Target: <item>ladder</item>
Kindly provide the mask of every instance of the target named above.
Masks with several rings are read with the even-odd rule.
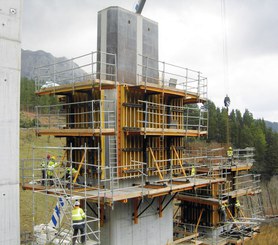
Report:
[[[75,199],[79,199],[79,196],[73,196],[66,191],[65,185],[54,170],[54,184],[53,188],[58,195],[58,191],[61,196],[59,197],[49,224],[48,225],[54,228],[52,223],[56,223],[56,227],[57,231],[55,234],[55,237],[52,237],[51,240],[55,240],[60,242],[57,244],[67,244],[67,241],[71,242],[73,234],[72,225],[72,214],[73,202]],[[86,237],[86,244],[100,244],[100,216],[95,219],[98,223],[94,228],[89,225],[90,220],[87,220],[86,225],[85,233]],[[80,239],[78,236],[78,242]],[[92,236],[93,240],[90,238]]]
[[[114,135],[108,136],[108,144],[109,158],[108,156],[110,171],[110,187],[111,189],[115,189],[119,188],[118,170],[117,166],[118,164],[118,160],[117,141],[117,136],[116,134]],[[116,125],[116,120],[115,111],[111,112],[110,112],[108,116],[108,127],[111,128],[115,128],[115,133],[117,128]]]

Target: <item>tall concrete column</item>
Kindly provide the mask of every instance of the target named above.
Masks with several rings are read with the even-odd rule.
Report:
[[[0,164],[1,168],[0,175],[0,208],[1,212],[0,233],[0,244],[11,245],[20,244],[20,226],[19,203],[19,112],[20,92],[21,40],[20,32],[21,28],[21,14],[22,4],[21,0],[0,0],[0,137]]]

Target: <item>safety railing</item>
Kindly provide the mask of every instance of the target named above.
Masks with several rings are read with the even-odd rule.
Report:
[[[227,232],[227,230],[231,229],[231,225],[230,224],[226,224],[219,226],[216,228],[211,226],[199,225],[198,226],[197,222],[196,217],[194,221],[196,223],[182,222],[175,222],[174,227],[174,235],[176,235],[176,239],[183,238],[180,234],[175,233],[175,231],[180,227],[187,231],[186,232],[188,235],[192,234],[191,236],[192,238],[188,240],[190,243],[194,244],[200,244],[197,242],[202,242],[206,244],[216,245],[221,244],[226,244],[230,236]],[[204,223],[202,221],[202,219],[200,223]]]
[[[116,127],[115,116],[115,100],[91,100],[93,101],[88,101],[72,103],[58,104],[54,105],[36,106],[36,115],[37,129],[43,128],[54,129],[71,129],[73,128],[78,129],[82,128],[89,129],[102,129],[114,128]]]
[[[55,88],[64,84],[73,84],[86,81],[92,81],[92,83],[95,79],[106,80],[117,82],[117,69],[116,65],[117,63],[115,54],[100,52],[95,51],[87,54],[81,55],[77,57],[70,59],[59,58],[54,60],[52,64],[42,66],[35,68],[34,72],[34,76],[36,88],[36,92],[42,90],[52,87],[55,91]]]
[[[244,149],[233,149],[233,160],[239,165],[252,165],[254,163],[255,149],[254,147],[248,147]]]
[[[101,189],[100,178],[101,171],[99,147],[85,147],[33,147],[33,159],[23,159],[21,169],[22,187],[33,191],[32,201],[33,229],[34,227],[33,236],[37,244],[47,244],[53,242],[56,244],[71,244],[73,237],[71,211],[76,200],[85,203],[92,201],[98,204],[93,216],[87,213],[87,205],[84,205],[86,214],[85,225],[86,223],[85,233],[86,239],[93,240],[94,244],[100,244],[100,209],[100,198],[105,195]],[[49,155],[49,158],[42,159],[37,156],[42,154]],[[73,156],[79,155],[81,159],[80,161],[73,160]],[[96,168],[98,169],[95,174],[91,171]],[[48,208],[53,206],[57,202],[55,209]],[[49,212],[53,212],[52,217]]]
[[[145,101],[138,101],[143,105],[142,108],[138,110],[139,114],[138,118],[144,118],[144,120],[138,120],[138,127],[144,127],[145,132],[147,128],[174,129],[178,129],[187,131],[194,130],[199,133],[207,131],[208,123],[208,110],[204,107],[198,108],[200,107],[178,106],[174,106]]]
[[[254,193],[256,190],[260,190],[260,175],[249,174],[245,174],[243,175],[238,175],[234,177],[234,189],[237,190],[251,190],[251,188]]]
[[[156,60],[149,57],[145,56],[139,54],[137,59],[142,61],[138,63],[137,68],[138,72],[137,77],[137,84],[140,84],[142,82],[146,85],[149,83],[154,83],[164,88],[170,88],[184,91],[185,93],[192,94],[196,95],[200,100],[207,100],[207,78],[203,77],[200,72],[190,69],[168,63]]]

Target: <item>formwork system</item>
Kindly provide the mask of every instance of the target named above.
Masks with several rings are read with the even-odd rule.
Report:
[[[199,165],[203,165],[196,170],[215,178],[221,177],[226,178],[224,182],[215,183],[205,187],[193,190],[183,191],[177,196],[178,206],[174,221],[176,225],[175,236],[180,238],[176,240],[187,240],[179,237],[182,235],[195,233],[194,241],[198,244],[243,244],[246,240],[251,239],[258,233],[260,222],[264,216],[260,185],[260,176],[249,173],[253,163],[254,148],[248,148],[244,149],[238,149],[234,150],[234,157],[230,162],[220,149],[209,150],[205,155],[205,158],[199,160]],[[192,153],[199,155],[204,153],[199,152]],[[240,206],[235,205],[238,201]]]
[[[46,185],[40,176],[42,169],[40,162],[33,160],[32,169],[32,179],[24,178],[22,182],[24,188],[48,197],[55,197],[59,206],[61,196],[63,203],[67,203],[63,220],[50,237],[46,234],[46,239],[62,244],[67,240],[70,244],[72,234],[70,217],[66,214],[72,205],[72,200],[79,199],[88,215],[86,236],[92,244],[140,244],[143,238],[144,244],[162,244],[189,241],[197,238],[205,244],[220,244],[219,239],[225,244],[234,243],[232,230],[240,232],[240,239],[244,239],[255,231],[255,221],[243,220],[248,211],[252,218],[258,218],[261,214],[261,199],[257,199],[257,208],[251,205],[255,202],[248,197],[241,209],[242,217],[236,216],[234,208],[235,199],[259,195],[260,190],[254,175],[248,173],[252,165],[253,148],[235,151],[233,161],[229,162],[222,150],[190,150],[187,146],[187,139],[206,137],[207,133],[208,114],[206,105],[207,97],[207,80],[198,72],[163,62],[155,61],[141,55],[140,72],[134,85],[117,81],[116,55],[102,52],[92,53],[37,69],[36,87],[38,96],[55,96],[58,104],[36,107],[37,128],[35,133],[39,136],[65,137],[67,146],[44,150],[45,154],[60,151],[65,153],[58,153],[59,168],[55,169],[55,176],[53,186]],[[64,178],[65,167],[74,167],[77,171],[77,175],[69,180]],[[231,221],[222,222],[219,212],[221,204],[227,204],[226,212]],[[80,77],[75,75],[75,71],[81,68],[88,73]],[[72,69],[63,70],[63,62],[71,62]],[[179,206],[173,220],[172,202]],[[120,233],[120,238],[114,234],[113,224],[118,227],[116,233]],[[123,217],[133,222],[126,224],[118,217]],[[154,63],[158,63],[157,67],[148,67]],[[251,229],[251,233],[245,234],[246,229]],[[142,225],[148,229],[142,231]],[[35,197],[33,201],[35,207],[36,203]]]

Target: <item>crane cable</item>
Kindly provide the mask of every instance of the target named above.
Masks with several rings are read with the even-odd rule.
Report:
[[[228,49],[227,33],[226,14],[226,5],[225,0],[221,0],[221,13],[222,31],[222,39],[223,57],[223,70],[224,76],[223,74],[224,80],[224,85],[226,94],[228,94],[229,90],[229,68]]]
[[[229,120],[229,113],[230,99],[228,95],[229,89],[229,68],[228,49],[227,33],[226,14],[226,7],[225,0],[221,0],[221,14],[222,28],[223,48],[223,62],[224,82],[224,86],[226,91],[226,96],[224,99],[224,104],[227,110],[227,116],[226,137],[227,145],[231,144],[230,143],[230,139]]]

